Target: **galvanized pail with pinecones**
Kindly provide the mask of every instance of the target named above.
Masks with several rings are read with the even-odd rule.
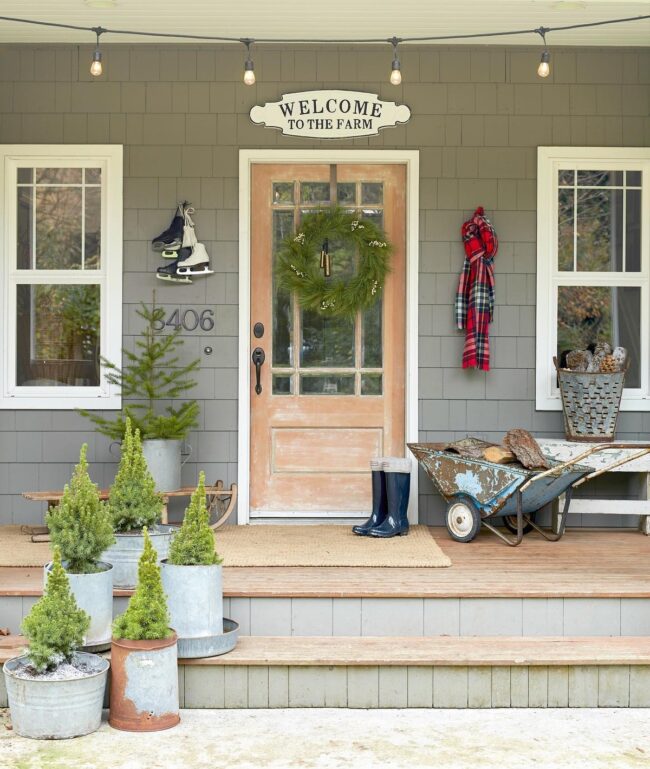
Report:
[[[560,368],[556,357],[554,357],[563,409],[566,439],[573,441],[600,442],[614,440],[617,421],[627,368],[627,361],[622,370],[590,372],[578,371]]]

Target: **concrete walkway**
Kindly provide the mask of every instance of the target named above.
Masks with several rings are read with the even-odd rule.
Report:
[[[363,769],[367,768],[410,769],[433,767],[437,769],[619,769],[650,767],[650,710],[382,710],[291,710],[183,710],[181,725],[169,731],[150,734],[136,734],[114,731],[105,723],[98,733],[71,741],[38,742],[15,737],[0,718],[0,767],[6,769],[232,769]]]

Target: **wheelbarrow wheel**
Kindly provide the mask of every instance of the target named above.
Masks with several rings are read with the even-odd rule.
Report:
[[[480,513],[473,502],[468,497],[459,497],[450,502],[447,509],[446,520],[446,526],[451,537],[458,542],[470,542],[476,537],[480,529],[481,523],[481,518]]]
[[[503,516],[503,522],[506,528],[512,533],[517,534],[517,515],[515,514]],[[531,523],[524,523],[523,530],[524,535],[532,531],[534,527],[529,524]],[[535,512],[526,516],[535,523]]]

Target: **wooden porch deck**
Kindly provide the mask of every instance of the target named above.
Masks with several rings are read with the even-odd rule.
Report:
[[[544,598],[555,597],[578,598],[650,598],[650,539],[636,531],[569,530],[563,539],[555,543],[547,542],[536,534],[528,534],[519,548],[509,548],[486,531],[471,544],[453,542],[443,528],[436,528],[432,531],[442,549],[453,560],[450,568],[381,569],[361,567],[310,568],[254,567],[224,569],[224,593],[226,597],[393,598]],[[0,568],[0,596],[40,596],[42,589],[42,571],[37,568]],[[130,591],[116,591],[116,595],[128,595]]]

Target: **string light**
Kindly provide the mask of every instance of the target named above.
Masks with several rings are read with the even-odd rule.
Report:
[[[99,39],[101,34],[111,34],[162,39],[171,39],[216,42],[241,42],[247,47],[247,58],[244,65],[244,81],[248,86],[256,83],[253,62],[250,56],[250,47],[252,43],[281,44],[333,44],[390,43],[393,47],[393,58],[390,82],[397,85],[402,81],[400,61],[397,55],[397,45],[401,43],[421,43],[523,36],[533,33],[541,35],[545,45],[537,71],[538,76],[545,78],[550,74],[550,53],[546,45],[546,33],[591,28],[650,19],[650,14],[632,17],[619,18],[553,27],[446,35],[381,38],[329,38],[325,39],[309,38],[302,39],[280,38],[260,38],[256,39],[211,35],[170,32],[171,33],[84,26],[57,22],[50,22],[6,16],[0,16],[0,21],[4,21],[85,32],[94,32],[98,38],[91,65],[91,75],[96,76],[102,75],[102,56],[99,46]]]
[[[244,73],[243,80],[244,84],[251,86],[255,84],[256,79],[254,69],[254,64],[250,55],[250,47],[253,41],[252,39],[245,38],[240,41],[246,46],[247,57],[244,66]]]
[[[106,31],[101,27],[96,27],[92,29],[96,34],[96,47],[94,51],[90,68],[90,74],[95,77],[97,77],[101,75],[103,71],[102,60],[102,54],[100,48],[100,36]]]
[[[393,47],[393,59],[391,67],[390,83],[394,85],[400,85],[402,81],[401,66],[398,56],[397,48],[400,41],[397,37],[393,37],[390,41]]]
[[[535,30],[542,38],[544,45],[544,49],[541,55],[540,61],[537,70],[537,75],[542,78],[546,78],[550,73],[550,53],[547,46],[546,39],[546,34],[550,29],[541,26],[539,29]]]

